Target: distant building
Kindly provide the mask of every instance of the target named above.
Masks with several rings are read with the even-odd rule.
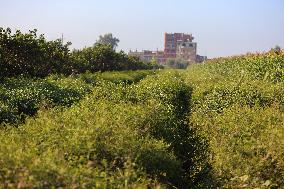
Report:
[[[201,63],[208,60],[207,56],[205,56],[197,55],[196,57],[196,61],[197,63]]]
[[[159,64],[164,64],[162,63],[166,62],[166,59],[164,55],[164,51],[154,51],[144,50],[141,52],[136,51],[138,50],[134,51],[129,50],[131,51],[127,54],[130,56],[138,57],[141,61],[150,62],[154,60]]]
[[[149,62],[153,60],[157,61],[158,64],[162,64],[166,62],[167,60],[171,58],[176,59],[174,58],[179,58],[192,62],[203,62],[205,58],[201,56],[197,55],[197,43],[193,41],[194,37],[190,34],[180,33],[165,33],[164,40],[164,51],[162,51],[156,50],[158,51],[143,50],[142,52],[134,51],[130,51],[127,55],[132,56],[138,57],[141,61],[144,61]]]
[[[193,34],[176,33],[165,33],[164,44],[164,53],[166,58],[176,58],[178,46],[178,42],[182,41],[183,42],[187,42],[185,41],[192,42],[194,38],[192,35]]]
[[[183,59],[190,62],[194,62],[196,61],[197,53],[196,55],[197,49],[197,43],[190,41],[186,41],[178,40],[177,43],[176,57],[182,59]]]

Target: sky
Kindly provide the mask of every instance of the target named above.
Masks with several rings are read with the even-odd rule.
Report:
[[[64,41],[72,41],[72,48],[81,48],[93,45],[101,34],[111,33],[116,37],[120,39],[118,50],[122,49],[127,52],[130,50],[163,50],[164,33],[190,33],[194,36],[198,46],[198,54],[207,56],[211,58],[215,57],[237,55],[249,52],[264,52],[277,45],[284,48],[284,0],[0,0],[0,27],[6,28],[9,27],[13,30],[19,29],[24,32],[37,28],[40,33],[44,33],[47,39],[52,40],[60,38],[63,33]]]

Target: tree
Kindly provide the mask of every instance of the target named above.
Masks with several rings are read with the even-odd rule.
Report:
[[[72,55],[73,59],[77,64],[75,68],[76,71],[80,73],[81,72],[89,71],[93,72],[102,71],[116,70],[116,53],[113,48],[109,45],[96,44],[95,46],[82,49],[83,50],[77,50],[73,51]]]
[[[36,29],[32,30],[27,33],[22,33],[19,29],[13,34],[10,28],[4,29],[0,27],[0,77],[14,77],[20,75],[36,77],[44,77],[50,74],[55,73],[60,73],[69,74],[71,71],[70,65],[71,63],[70,58],[69,47],[72,43],[63,44],[61,40],[59,39],[51,41],[46,40],[43,34],[38,35]]]
[[[120,40],[112,35],[112,33],[108,33],[106,34],[102,35],[104,36],[100,35],[98,40],[96,41],[95,46],[99,44],[104,45],[110,45],[114,50],[117,47]]]
[[[271,48],[270,52],[272,52],[276,54],[280,54],[281,52],[281,47],[278,45],[277,45],[273,48]]]

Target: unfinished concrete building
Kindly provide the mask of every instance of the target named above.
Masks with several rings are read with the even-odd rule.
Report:
[[[176,58],[182,59],[190,62],[194,62],[196,61],[197,51],[197,44],[196,42],[186,41],[178,40],[177,43]]]

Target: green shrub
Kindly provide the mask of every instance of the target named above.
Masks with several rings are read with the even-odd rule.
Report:
[[[1,132],[0,137],[3,141],[0,145],[0,161],[1,165],[0,172],[1,187],[11,186],[36,187],[59,187],[68,188],[74,186],[81,188],[87,187],[106,188],[122,188],[126,187],[135,188],[156,188],[165,186],[182,188],[202,183],[201,175],[205,176],[204,165],[200,158],[206,151],[196,134],[186,126],[185,122],[189,107],[189,101],[191,90],[183,81],[177,72],[169,73],[164,72],[158,75],[149,77],[134,85],[117,84],[110,82],[102,81],[93,89],[92,93],[86,96],[81,102],[63,110],[42,110],[38,115],[38,119],[28,119],[26,123],[18,128],[7,127]]]
[[[283,53],[267,53],[265,54],[247,55],[245,56],[217,59],[203,65],[193,66],[189,69],[186,75],[186,80],[193,88],[191,114],[189,118],[191,128],[195,129],[197,133],[205,139],[209,146],[211,161],[210,159],[211,172],[213,176],[213,180],[219,188],[282,188],[284,185],[283,181],[284,177],[283,150],[283,125],[284,121],[283,112],[283,94],[284,90],[283,83]]]
[[[111,71],[118,70],[116,71],[128,70],[151,69],[155,68],[155,65],[151,65],[146,63],[144,63],[135,58],[129,57],[122,51],[117,53],[110,45],[97,44],[97,45],[79,50],[74,50],[71,55],[72,58],[75,63],[74,71],[81,73],[88,71],[92,72],[92,73],[100,71],[104,72],[105,71]]]
[[[0,27],[0,74],[1,72],[0,78],[8,77],[12,77],[22,75],[36,77],[44,77],[52,73],[58,73],[71,74],[71,63],[69,53],[69,47],[70,43],[62,44],[62,40],[46,41],[44,35],[37,36],[37,30],[29,31],[29,33],[25,34],[18,30],[13,34],[12,33],[10,28],[4,29]]]
[[[0,122],[18,124],[23,121],[28,116],[34,116],[39,109],[49,108],[59,106],[69,107],[74,103],[78,102],[87,94],[89,94],[94,86],[99,85],[100,82],[105,81],[113,82],[118,84],[123,83],[128,84],[137,82],[148,75],[156,73],[150,70],[140,70],[138,71],[112,72],[107,72],[92,74],[85,74],[68,77],[60,75],[52,75],[44,79],[30,79],[21,77],[17,78],[7,78],[3,80],[0,89],[0,101],[1,105],[0,114]]]
[[[111,71],[153,69],[160,68],[156,65],[152,65],[147,63],[144,63],[135,58],[127,56],[123,51],[117,53],[111,46],[98,44],[92,47],[85,48],[80,50],[76,50],[70,51],[69,46],[72,44],[69,42],[64,44],[61,39],[50,41],[46,40],[43,34],[38,36],[36,29],[28,32],[29,33],[22,33],[19,29],[13,34],[10,28],[4,29],[0,27],[0,80],[7,77],[15,77],[19,76],[43,78],[51,74],[56,74],[71,75],[88,72]]]

